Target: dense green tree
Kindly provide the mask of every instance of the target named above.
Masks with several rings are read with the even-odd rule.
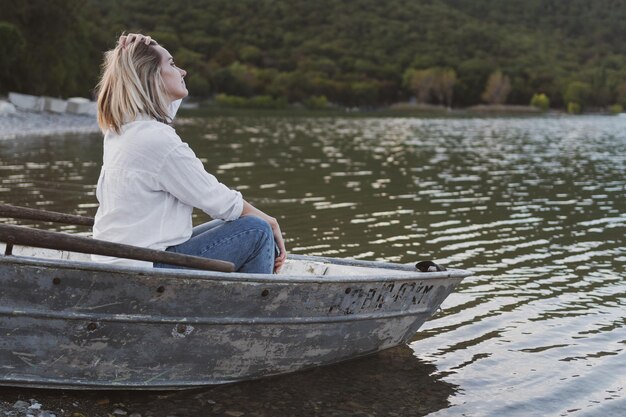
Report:
[[[481,96],[483,100],[489,104],[505,104],[508,96],[511,90],[511,85],[510,78],[499,70],[497,70],[489,76],[485,89],[485,90]]]
[[[626,104],[626,24],[626,3],[613,0],[471,0],[389,0],[383,1],[301,0],[135,0],[131,2],[119,0],[0,0],[0,94],[15,90],[28,93],[54,95],[90,95],[98,75],[103,52],[113,46],[122,31],[149,33],[171,51],[179,65],[189,71],[187,80],[192,96],[207,97],[218,93],[249,98],[262,96],[302,103],[322,95],[331,103],[349,106],[383,105],[417,96],[420,101],[465,107],[479,103],[491,74],[498,69],[509,77],[508,104],[528,104],[536,92],[546,93],[552,106],[565,107],[571,98],[567,93],[573,81],[589,85],[583,106],[604,107],[617,103]],[[423,71],[423,85],[417,82],[416,73]]]
[[[457,79],[457,75],[453,68],[436,68],[436,77],[433,92],[437,99],[438,103],[446,105],[448,107],[452,107],[452,102],[454,89],[454,85]]]
[[[0,22],[0,61],[2,64],[0,67],[0,85],[4,86],[9,85],[14,85],[19,83],[20,74],[17,70],[17,65],[19,62],[23,49],[25,45],[25,41],[19,29],[13,24],[6,22]]]
[[[544,111],[548,109],[550,105],[550,101],[548,97],[544,94],[542,93],[538,93],[540,94],[534,94],[530,102],[530,106],[536,107]]]
[[[15,72],[19,77],[1,86],[3,92],[12,89],[38,94],[57,95],[88,95],[93,87],[100,65],[94,63],[94,59],[98,37],[90,26],[85,16],[86,7],[81,0],[32,0],[21,2],[0,0],[0,20],[15,27],[23,39],[23,46],[20,50],[20,56],[10,62],[2,61],[0,73]]]
[[[403,85],[413,93],[417,101],[421,103],[433,103],[442,104],[450,107],[452,104],[454,85],[457,79],[455,69],[436,67],[419,70],[412,68],[407,69],[403,76]]]
[[[566,89],[564,93],[564,99],[568,104],[574,103],[583,108],[587,105],[592,92],[592,86],[587,83],[579,81],[575,81],[568,84]]]
[[[403,78],[403,83],[406,88],[413,92],[418,102],[422,103],[426,103],[430,102],[433,88],[435,84],[435,79],[436,75],[434,69],[425,69],[419,70],[410,68],[405,71]]]
[[[459,79],[455,93],[455,97],[457,97],[457,104],[464,106],[479,103],[487,81],[490,74],[494,68],[493,62],[487,59],[475,58],[461,62],[458,68]]]

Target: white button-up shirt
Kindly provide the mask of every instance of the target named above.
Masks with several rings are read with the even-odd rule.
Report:
[[[139,118],[122,126],[120,135],[110,130],[105,134],[103,164],[97,186],[96,196],[100,204],[95,217],[93,237],[97,239],[161,250],[188,240],[192,232],[192,211],[195,206],[214,218],[232,220],[239,218],[243,208],[243,196],[221,183],[212,175],[205,171],[202,163],[186,143],[181,140],[172,127],[150,118]],[[92,255],[93,261],[136,266],[153,266],[148,262]],[[174,113],[180,103],[175,103]]]

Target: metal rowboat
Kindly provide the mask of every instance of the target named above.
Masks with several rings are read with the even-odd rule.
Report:
[[[407,342],[469,272],[465,270],[421,272],[411,265],[292,255],[279,275],[249,274],[186,269],[160,269],[104,265],[91,262],[86,254],[15,245],[10,255],[0,256],[0,385],[58,388],[97,389],[179,389],[259,378],[342,361],[374,353]],[[0,244],[3,253],[8,245]]]

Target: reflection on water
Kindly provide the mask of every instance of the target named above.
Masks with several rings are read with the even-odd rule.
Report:
[[[180,119],[178,129],[210,171],[280,220],[291,253],[411,262],[423,259],[475,271],[442,306],[443,310],[401,352],[296,375],[208,390],[206,394],[237,398],[241,404],[280,404],[285,415],[314,414],[316,397],[324,404],[317,415],[380,415],[493,416],[542,415],[623,416],[626,409],[625,379],[626,305],[626,117],[497,118],[493,119],[291,118],[219,117]],[[91,215],[95,212],[94,188],[101,158],[100,138],[96,136],[0,142],[0,201]],[[421,390],[430,390],[438,405],[421,409]],[[393,379],[402,365],[421,382]],[[174,394],[181,401],[194,397]],[[196,212],[195,222],[207,219]],[[356,395],[357,401],[341,399]]]
[[[456,387],[435,375],[436,367],[417,358],[409,347],[403,346],[368,357],[332,366],[314,369],[293,374],[206,389],[149,393],[107,391],[74,393],[67,391],[30,390],[29,394],[45,405],[53,403],[65,395],[65,403],[79,401],[78,406],[72,406],[67,414],[80,411],[104,416],[117,408],[128,413],[138,412],[145,416],[163,417],[172,415],[181,416],[203,416],[214,415],[237,416],[292,416],[296,417],[319,416],[368,416],[373,415],[390,416],[425,415],[449,406],[448,398],[456,391]],[[15,401],[24,390],[10,389],[0,389],[0,396]]]

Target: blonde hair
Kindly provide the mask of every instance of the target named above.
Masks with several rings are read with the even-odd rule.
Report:
[[[171,123],[171,116],[169,112],[170,103],[165,92],[164,83],[160,73],[161,58],[156,48],[157,42],[151,39],[149,46],[142,42],[135,41],[122,46],[119,42],[115,48],[106,52],[100,80],[97,86],[97,118],[100,129],[104,132],[110,129],[119,134],[122,125],[137,118],[141,115],[151,117],[163,123]]]

